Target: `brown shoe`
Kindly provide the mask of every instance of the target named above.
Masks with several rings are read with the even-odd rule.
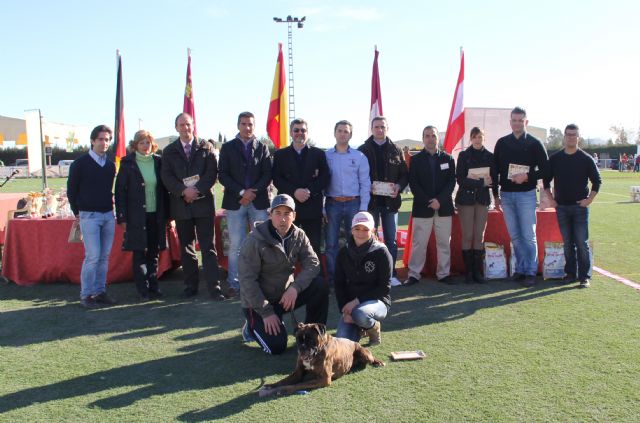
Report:
[[[239,294],[239,290],[232,287],[229,287],[226,292],[226,294],[225,294],[227,298],[234,298],[238,296]]]
[[[378,345],[381,343],[381,325],[379,321],[376,321],[376,322],[373,327],[367,329],[367,334],[369,338],[369,346],[373,346]]]

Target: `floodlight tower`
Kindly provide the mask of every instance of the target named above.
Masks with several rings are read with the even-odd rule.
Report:
[[[293,39],[293,24],[296,24],[298,28],[302,29],[306,20],[306,16],[300,18],[289,15],[285,18],[280,18],[274,17],[273,20],[277,23],[287,23],[288,27],[288,69],[289,91],[288,95],[289,99],[289,121],[291,122],[295,117],[295,107],[294,84],[293,59],[292,41]]]

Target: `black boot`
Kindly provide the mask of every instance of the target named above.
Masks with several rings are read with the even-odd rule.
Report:
[[[158,262],[158,252],[153,253],[153,252],[147,256],[147,277],[149,296],[152,298],[159,298],[163,296],[158,284],[157,274]]]
[[[149,298],[149,290],[146,278],[146,274],[145,251],[133,251],[133,277],[139,297],[141,301],[147,301]]]
[[[473,250],[462,250],[463,259],[465,267],[465,283],[471,284],[474,280],[473,276],[474,262],[474,254]]]
[[[473,280],[478,283],[485,283],[486,281],[483,275],[483,266],[484,250],[473,250],[474,261],[473,272]]]

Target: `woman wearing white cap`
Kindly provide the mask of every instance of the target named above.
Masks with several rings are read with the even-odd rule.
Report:
[[[386,317],[391,304],[390,295],[390,282],[393,268],[391,256],[386,246],[374,237],[374,223],[373,216],[367,212],[359,212],[353,218],[351,231],[352,235],[345,246],[339,251],[336,261],[336,267],[334,283],[338,306],[342,314],[338,327],[336,336],[349,339],[358,342],[364,331],[369,336],[369,345],[376,345],[380,343],[380,321]]]

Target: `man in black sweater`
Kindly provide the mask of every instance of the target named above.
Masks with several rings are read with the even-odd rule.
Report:
[[[402,283],[397,279],[397,273],[395,269],[395,263],[397,259],[397,225],[398,211],[402,205],[401,193],[408,183],[408,170],[401,149],[395,145],[387,135],[389,129],[386,117],[378,116],[371,120],[371,129],[372,135],[358,148],[366,157],[369,163],[370,179],[372,184],[370,200],[368,210],[373,216],[377,228],[382,224],[384,242],[392,257],[394,265],[391,286],[398,286]]]
[[[500,197],[494,199],[497,208],[502,206],[505,222],[515,251],[511,252],[513,258],[515,252],[516,262],[516,270],[513,276],[514,280],[521,281],[523,285],[529,287],[534,285],[538,267],[538,263],[536,231],[536,189],[537,181],[545,177],[548,170],[548,158],[546,150],[542,143],[526,131],[527,119],[525,110],[516,106],[512,111],[510,117],[510,125],[512,129],[512,133],[499,139],[494,147],[494,161],[496,172],[499,176],[500,192]]]
[[[593,201],[598,192],[602,182],[599,171],[593,158],[588,154],[578,147],[579,139],[579,127],[574,124],[570,124],[565,127],[564,138],[564,149],[550,156],[550,169],[549,174],[544,181],[545,190],[551,200],[551,205],[556,208],[558,224],[564,241],[565,273],[564,282],[573,282],[578,280],[581,288],[588,288],[591,275],[591,263],[588,238],[588,221],[589,211],[588,207]],[[553,196],[551,192],[551,180],[554,180]],[[590,180],[591,190],[587,187]]]
[[[115,218],[113,210],[113,199],[112,188],[116,171],[114,163],[108,159],[106,154],[112,140],[112,129],[105,125],[99,125],[93,129],[90,136],[91,142],[91,150],[74,161],[70,166],[67,184],[67,194],[70,206],[80,225],[84,243],[85,255],[81,272],[81,305],[87,308],[95,308],[116,303],[106,293],[106,280],[108,268],[108,262],[115,231]]]

